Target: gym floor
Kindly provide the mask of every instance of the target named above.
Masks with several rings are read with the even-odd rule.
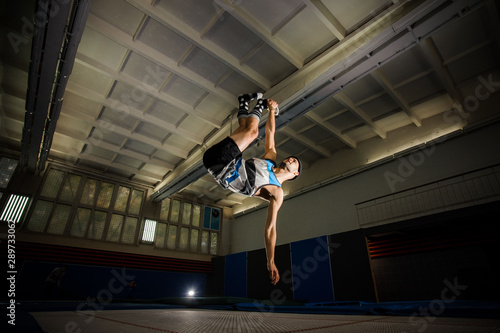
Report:
[[[500,319],[470,318],[424,317],[358,315],[337,315],[274,313],[197,309],[152,309],[144,310],[107,310],[96,313],[92,311],[86,311],[79,313],[73,311],[55,312],[35,312],[31,313],[44,332],[80,332],[84,333],[113,332],[131,332],[138,333],[155,331],[160,332],[184,332],[188,333],[231,332],[363,332],[468,332],[500,332]]]
[[[355,302],[341,302],[273,305],[270,301],[261,301],[242,298],[212,297],[190,297],[152,300],[141,300],[101,303],[89,299],[85,301],[27,301],[16,304],[16,325],[9,328],[8,332],[52,333],[64,332],[68,333],[131,332],[138,333],[155,331],[176,333],[267,332],[416,332],[422,333],[443,332],[500,332],[500,303],[496,301],[455,301],[441,308],[438,302],[383,302],[377,303]]]

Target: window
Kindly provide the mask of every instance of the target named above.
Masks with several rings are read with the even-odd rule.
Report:
[[[213,255],[217,254],[218,233],[212,232],[210,234],[211,238],[210,247],[210,254],[214,254]]]
[[[27,205],[29,199],[27,196],[17,195],[11,194],[4,209],[0,218],[1,221],[10,221],[15,223],[19,222],[24,211]]]
[[[90,177],[56,168],[50,168],[47,172],[39,195],[35,204],[30,212],[29,219],[23,228],[27,230],[97,240],[127,244],[134,244],[138,236],[139,223],[141,219],[140,214],[143,204],[145,191],[140,189]]]
[[[155,237],[153,242],[155,247],[188,252],[209,254],[216,255],[218,252],[222,214],[221,210],[217,208],[207,207],[176,199],[165,198],[160,204],[159,217]]]
[[[201,206],[197,205],[196,204],[193,208],[193,213],[192,226],[194,227],[198,227],[200,226],[201,210]]]
[[[97,240],[101,240],[102,238],[107,216],[107,213],[102,211],[95,211],[94,214],[93,218],[90,225],[87,237],[91,239]]]
[[[177,226],[175,225],[169,225],[167,240],[167,247],[168,249],[175,250],[176,248],[177,230]]]
[[[156,233],[156,237],[154,242],[154,246],[157,248],[165,248],[165,243],[167,231],[167,224],[165,223],[159,223],[157,224]]]
[[[167,198],[167,199],[162,200],[161,204],[160,219],[164,220],[168,220],[168,218],[170,207],[170,202],[171,200]]]
[[[56,198],[56,197],[58,193],[64,177],[64,173],[63,171],[55,170],[50,170],[42,188],[41,196],[49,198]]]
[[[190,249],[192,252],[196,252],[198,247],[198,240],[199,230],[195,229],[191,229],[190,245]]]
[[[130,188],[122,186],[120,186],[118,190],[117,199],[116,197],[114,208],[116,211],[125,212],[129,200]]]
[[[80,201],[81,204],[92,206],[94,203],[98,181],[94,179],[87,179],[86,183],[85,183],[82,195]]]
[[[60,199],[61,200],[69,202],[73,202],[75,200],[79,186],[80,182],[82,178],[81,176],[72,174],[68,174],[61,192]]]
[[[31,217],[27,225],[27,229],[31,231],[40,232],[44,232],[48,220],[53,206],[52,202],[42,200],[38,200],[31,214]]]
[[[142,238],[142,242],[147,243],[153,243],[155,234],[155,230],[158,223],[154,220],[146,219],[145,221],[143,233]]]
[[[91,210],[86,208],[78,208],[73,222],[72,225],[70,233],[71,236],[80,237],[80,238],[85,236],[90,218],[91,214]]]
[[[178,223],[179,220],[180,202],[179,200],[172,200],[172,205],[170,217],[170,221],[174,223]]]
[[[142,205],[143,196],[144,192],[142,191],[137,190],[133,189],[128,212],[130,214],[138,215],[140,213],[140,209]]]
[[[138,219],[134,217],[129,217],[129,216],[125,218],[125,223],[123,229],[121,242],[127,244],[132,244],[135,242],[137,225],[138,225]]]
[[[56,206],[49,223],[48,227],[47,232],[53,234],[63,234],[68,220],[71,209],[71,206],[59,204]]]
[[[209,237],[209,233],[208,231],[204,231],[202,232],[201,243],[201,252],[207,254],[208,254]]]
[[[97,201],[97,206],[101,208],[105,208],[105,209],[109,208],[111,201],[114,188],[114,184],[103,182],[99,191],[99,193]]]
[[[123,215],[113,214],[111,218],[106,236],[106,240],[114,242],[118,242],[120,239],[124,221],[124,217]]]
[[[183,204],[183,205],[182,224],[187,225],[189,225],[191,221],[191,210],[192,204],[186,203]]]

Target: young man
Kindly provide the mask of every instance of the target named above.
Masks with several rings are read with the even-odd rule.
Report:
[[[279,273],[274,261],[276,240],[277,236],[276,230],[277,214],[283,202],[283,190],[281,185],[284,181],[296,179],[301,172],[302,167],[299,159],[293,156],[287,157],[277,167],[276,162],[277,154],[275,144],[275,117],[279,111],[277,102],[270,99],[262,99],[261,93],[239,95],[239,108],[238,117],[239,127],[229,136],[206,151],[203,158],[203,162],[208,171],[223,188],[249,196],[259,197],[269,202],[265,230],[265,244],[267,259],[267,267],[270,273],[271,283],[276,284],[279,280]],[[253,158],[246,160],[242,159],[242,153],[258,136],[259,131],[258,126],[264,109],[269,109],[269,115],[266,123],[265,134],[265,152],[264,159]],[[249,113],[248,102],[258,98],[255,108]]]

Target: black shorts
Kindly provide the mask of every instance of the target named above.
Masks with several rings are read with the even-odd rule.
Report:
[[[242,155],[242,153],[235,142],[230,137],[226,137],[225,139],[218,143],[213,146],[206,151],[203,157],[203,164],[211,174],[215,176],[219,174],[228,164],[235,160],[239,159]]]

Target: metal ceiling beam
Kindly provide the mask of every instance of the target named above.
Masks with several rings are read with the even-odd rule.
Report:
[[[383,139],[385,139],[387,134],[384,130],[374,123],[369,115],[359,107],[355,105],[353,101],[348,98],[342,91],[334,95],[334,97],[338,102],[347,108],[352,112],[359,118],[379,136]]]
[[[72,71],[77,51],[85,26],[88,14],[90,10],[91,0],[78,0],[73,2],[72,10],[64,43],[62,47],[60,63],[56,80],[48,119],[47,119],[45,132],[40,155],[40,159],[38,167],[40,171],[44,170],[46,161],[48,157],[50,150],[57,123],[61,110],[66,86]]]
[[[285,133],[286,134],[310,149],[316,152],[324,157],[330,157],[331,155],[330,151],[329,151],[323,147],[319,146],[313,141],[305,136],[296,132],[289,127],[285,127],[280,130],[281,133]]]
[[[418,128],[422,125],[422,121],[419,116],[412,111],[408,102],[394,87],[389,81],[385,75],[378,69],[371,73],[372,76],[379,84],[392,99],[396,102],[412,121]]]
[[[345,38],[346,34],[346,30],[329,9],[325,6],[321,0],[303,0],[308,7],[321,22],[332,32],[339,41]]]
[[[197,110],[192,106],[177,99],[171,97],[158,91],[162,88],[154,88],[146,83],[150,78],[150,76],[146,76],[142,81],[132,77],[126,74],[122,71],[117,71],[84,54],[78,53],[76,58],[76,62],[88,68],[90,68],[102,74],[115,81],[134,87],[135,90],[151,96],[158,100],[175,107],[181,111],[193,116],[213,127],[220,128],[222,124],[218,120],[204,113]],[[163,85],[159,84],[160,87]]]
[[[101,93],[98,93],[85,87],[69,82],[67,89],[68,91],[76,95],[100,104],[103,106],[108,108],[117,112],[125,117],[131,117],[139,121],[142,121],[148,124],[161,127],[166,131],[183,136],[188,141],[198,144],[202,144],[203,138],[196,134],[180,128],[166,121],[160,119],[149,114],[145,114],[143,111],[123,102],[112,99],[107,97],[103,97]]]
[[[115,153],[136,159],[140,161],[146,162],[151,165],[164,168],[171,172],[176,166],[172,163],[165,162],[151,157],[151,156],[133,151],[110,143],[100,140],[97,145],[96,141],[98,141],[92,137],[82,138],[76,138],[74,134],[70,131],[59,129],[58,134],[64,135],[70,138],[81,141],[84,145],[89,146],[98,145],[100,149],[101,148],[109,151]],[[75,118],[75,120],[80,120],[80,118]]]
[[[445,89],[455,103],[455,107],[459,110],[463,110],[462,106],[463,104],[463,97],[459,90],[457,89],[456,84],[450,73],[448,69],[445,65],[440,53],[431,37],[429,37],[420,44],[422,50],[426,58],[429,62],[434,70]]]
[[[117,125],[107,121],[99,119],[96,120],[93,116],[87,115],[78,111],[65,109],[65,115],[78,121],[87,123],[95,128],[105,130],[103,131],[114,133],[129,139],[149,145],[161,151],[164,151],[184,159],[188,156],[187,152],[181,149],[165,145],[158,141],[137,133],[133,133],[128,129],[117,126]],[[158,161],[157,163],[166,167],[171,165],[170,163]]]
[[[168,185],[163,186],[154,192],[150,197],[151,200],[157,202],[169,197],[175,194],[194,182],[206,174],[207,172],[203,165],[202,160],[198,160],[195,164],[192,165],[189,169],[182,172],[180,177],[173,178],[172,180],[168,182]]]
[[[125,0],[130,4],[162,24],[166,26],[204,50],[258,86],[262,89],[267,90],[271,87],[271,82],[262,75],[251,68],[247,66],[241,65],[239,59],[238,59],[223,48],[215,43],[207,39],[203,39],[199,32],[184,22],[174,15],[153,4],[152,5],[150,0]]]
[[[329,132],[346,145],[351,148],[356,148],[357,142],[344,134],[338,129],[332,125],[330,124],[325,120],[321,119],[318,115],[313,112],[315,111],[310,111],[304,116],[307,118],[317,125],[321,127]]]
[[[195,85],[217,96],[231,105],[235,107],[238,105],[234,95],[221,88],[216,87],[213,83],[200,75],[185,67],[180,67],[177,62],[173,60],[159,51],[134,38],[111,24],[93,14],[90,14],[87,21],[87,26],[135,53],[167,69],[173,73]]]
[[[207,197],[208,200],[213,201],[229,201],[233,204],[242,204],[244,197],[239,197],[231,195],[233,192],[225,193],[229,191],[219,191],[213,192],[202,187],[191,184],[185,190],[196,193],[196,198]],[[218,185],[216,188],[219,189]]]
[[[52,97],[52,92],[62,43],[71,6],[71,2],[60,3],[55,0],[44,1],[37,0],[35,10],[37,14],[34,26],[31,57],[28,79],[28,88],[26,102],[25,123],[23,131],[22,147],[20,165],[26,168],[29,173],[36,173],[42,141],[49,108]]]
[[[114,168],[123,171],[127,172],[134,175],[139,175],[150,179],[156,182],[160,181],[162,177],[161,175],[154,174],[146,171],[140,170],[136,168],[131,167],[112,161],[84,152],[78,155],[70,155],[77,158],[85,159],[92,162],[100,164],[108,168]]]
[[[265,29],[261,23],[238,6],[233,5],[231,1],[225,0],[224,1],[218,0],[214,0],[214,2],[223,8],[227,12],[246,27],[249,29],[262,39],[277,52],[299,69],[303,67],[304,61],[295,51],[266,29]]]

